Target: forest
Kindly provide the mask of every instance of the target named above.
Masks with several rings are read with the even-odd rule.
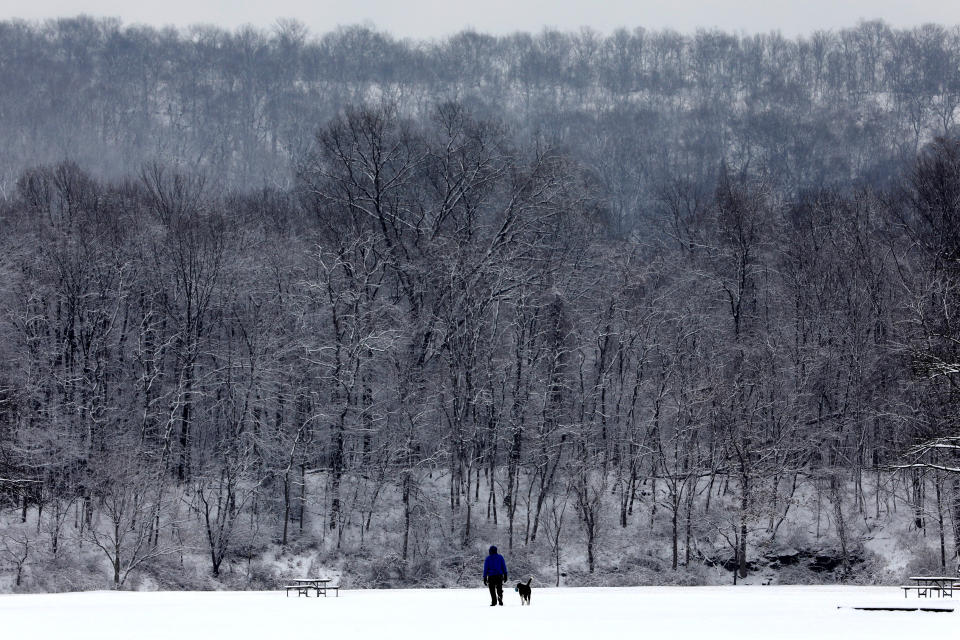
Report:
[[[3,589],[124,588],[259,588],[279,584],[286,562],[337,569],[352,586],[473,585],[486,546],[498,543],[512,563],[544,584],[697,584],[743,580],[810,558],[777,580],[881,582],[895,578],[870,540],[886,531],[916,567],[953,571],[960,546],[960,427],[957,423],[960,335],[960,31],[935,25],[897,31],[878,21],[806,37],[633,31],[487,35],[466,31],[438,41],[414,42],[358,26],[316,36],[296,21],[279,21],[272,30],[157,29],[82,17],[39,23],[0,21],[0,492],[0,572]]]

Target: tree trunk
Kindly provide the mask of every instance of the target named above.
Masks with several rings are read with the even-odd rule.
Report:
[[[677,498],[674,498],[672,506],[671,523],[671,542],[672,560],[671,567],[675,572],[678,567],[678,538],[679,534],[678,523],[678,516],[679,506],[677,503]]]
[[[844,516],[842,510],[842,499],[839,488],[839,483],[836,475],[831,475],[830,480],[830,497],[833,504],[834,516],[839,540],[841,547],[842,560],[845,574],[849,574],[851,569],[846,528]]]
[[[742,489],[740,511],[740,526],[738,546],[738,570],[740,578],[745,578],[748,572],[747,565],[747,542],[748,522],[747,518],[748,514],[749,502],[748,479],[744,476],[742,479]]]
[[[284,475],[283,485],[284,507],[282,538],[281,545],[286,546],[288,542],[288,528],[290,512],[290,487],[289,468]]]

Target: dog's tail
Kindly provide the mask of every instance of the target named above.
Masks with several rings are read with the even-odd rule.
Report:
[[[526,586],[530,587],[532,580],[532,576],[530,576],[526,584]]]

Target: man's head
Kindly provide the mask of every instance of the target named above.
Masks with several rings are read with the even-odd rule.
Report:
[[[491,545],[489,549],[489,554],[492,555],[496,554],[497,552],[497,548],[495,545]]]

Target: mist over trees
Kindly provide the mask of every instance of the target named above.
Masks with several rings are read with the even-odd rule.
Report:
[[[838,32],[819,32],[793,40],[776,34],[738,35],[709,30],[686,35],[668,31],[621,30],[606,36],[587,29],[572,34],[552,31],[497,37],[466,31],[438,41],[413,42],[355,25],[315,37],[295,21],[279,21],[273,29],[225,31],[208,25],[177,31],[81,17],[40,23],[0,22],[2,185],[9,194],[23,166],[73,160],[98,175],[118,178],[148,159],[200,170],[218,185],[290,187],[290,161],[307,152],[317,128],[347,106],[388,98],[410,117],[426,118],[435,102],[462,101],[476,116],[505,122],[518,133],[540,135],[598,173],[619,228],[631,229],[653,208],[657,186],[670,176],[709,184],[723,159],[739,173],[764,177],[785,191],[888,180],[927,140],[951,133],[960,93],[960,32],[936,25],[900,31],[876,21]]]
[[[898,511],[909,513],[914,530],[939,540],[938,568],[953,568],[960,542],[957,406],[960,164],[954,117],[960,98],[960,31],[932,25],[902,32],[877,22],[805,38],[636,31],[483,35],[467,31],[438,42],[408,42],[356,26],[314,38],[297,22],[281,22],[272,31],[162,30],[78,17],[46,23],[0,22],[0,363],[0,557],[20,581],[32,562],[66,574],[67,557],[97,557],[116,588],[142,572],[169,577],[190,556],[215,578],[272,550],[350,559],[356,583],[472,582],[474,557],[493,535],[529,570],[576,574],[615,576],[625,558],[704,580],[694,566],[723,565],[745,578],[759,555],[805,542],[835,551],[841,579],[853,578],[863,560],[862,538]],[[637,560],[634,547],[660,558]]]

